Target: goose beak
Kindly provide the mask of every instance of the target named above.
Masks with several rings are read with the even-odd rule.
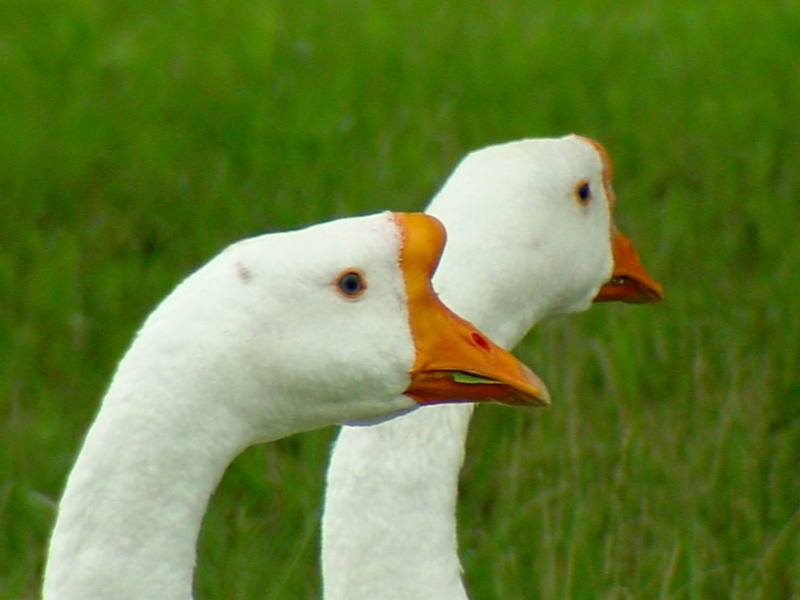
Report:
[[[614,226],[612,230],[612,239],[613,271],[610,280],[602,286],[594,299],[595,302],[618,301],[629,303],[652,303],[660,301],[663,296],[663,287],[650,276],[643,266],[631,240]]]
[[[498,346],[471,324],[455,314],[442,303],[432,288],[431,281],[445,245],[446,233],[442,224],[435,218],[421,213],[395,213],[394,218],[402,233],[403,240],[400,261],[407,293],[410,325],[415,347],[415,360],[411,373],[411,384],[404,393],[420,404],[491,401],[514,405],[543,406],[551,402],[544,383],[529,369],[508,352]]]

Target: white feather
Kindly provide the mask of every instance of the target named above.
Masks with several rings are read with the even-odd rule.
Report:
[[[120,364],[68,480],[51,541],[44,584],[45,599],[190,599],[197,536],[208,499],[230,461],[248,445],[349,419],[370,418],[415,406],[411,398],[397,395],[407,387],[415,353],[409,325],[403,276],[398,263],[400,234],[390,214],[343,220],[289,233],[262,236],[234,244],[181,283],[149,316]],[[334,288],[337,274],[350,267],[359,267],[368,278],[368,291],[358,303],[343,299]]]
[[[612,270],[609,206],[603,183],[603,162],[596,149],[582,137],[568,136],[556,139],[524,140],[487,148],[470,154],[461,162],[427,210],[440,219],[448,229],[448,242],[434,281],[442,300],[504,347],[514,347],[539,318],[586,309]],[[405,600],[420,599],[453,600],[466,598],[457,548],[456,508],[458,479],[472,408],[467,405],[433,407],[372,427],[342,427],[329,464],[322,530],[322,561],[325,600]],[[595,198],[586,207],[575,201],[575,187],[585,179]]]

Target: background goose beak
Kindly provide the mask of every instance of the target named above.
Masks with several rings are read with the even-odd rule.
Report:
[[[435,218],[421,213],[396,213],[394,217],[402,233],[403,241],[400,259],[407,293],[410,324],[416,352],[414,365],[411,372],[411,383],[405,394],[421,404],[491,401],[515,405],[548,405],[550,400],[546,387],[534,373],[507,351],[498,346],[471,324],[454,313],[443,304],[433,290],[431,280],[444,248],[446,233],[442,224]]]
[[[652,303],[660,301],[663,296],[663,287],[651,277],[642,264],[631,240],[614,226],[612,230],[612,252],[614,264],[611,279],[602,286],[594,299],[595,302],[616,301],[631,303]]]

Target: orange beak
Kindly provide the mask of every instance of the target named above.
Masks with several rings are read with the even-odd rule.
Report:
[[[663,296],[663,287],[649,275],[643,266],[631,240],[613,225],[612,232],[612,239],[613,271],[610,280],[602,286],[594,300],[595,302],[616,301],[631,303],[652,303],[660,301]]]
[[[458,316],[444,305],[433,290],[431,280],[444,248],[446,233],[442,224],[435,218],[421,213],[395,213],[394,217],[402,233],[403,240],[400,260],[407,294],[410,325],[415,347],[415,360],[411,373],[411,383],[405,393],[420,404],[491,401],[515,405],[549,405],[549,395],[545,386],[535,374],[512,355],[495,344],[471,324]]]

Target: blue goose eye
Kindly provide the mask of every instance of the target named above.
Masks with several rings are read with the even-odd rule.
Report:
[[[356,269],[348,269],[339,275],[336,281],[338,291],[347,299],[356,299],[363,295],[367,287],[366,280],[362,273]]]
[[[591,191],[589,184],[585,181],[581,181],[576,187],[575,192],[576,195],[580,204],[587,205],[591,199],[592,196]]]

